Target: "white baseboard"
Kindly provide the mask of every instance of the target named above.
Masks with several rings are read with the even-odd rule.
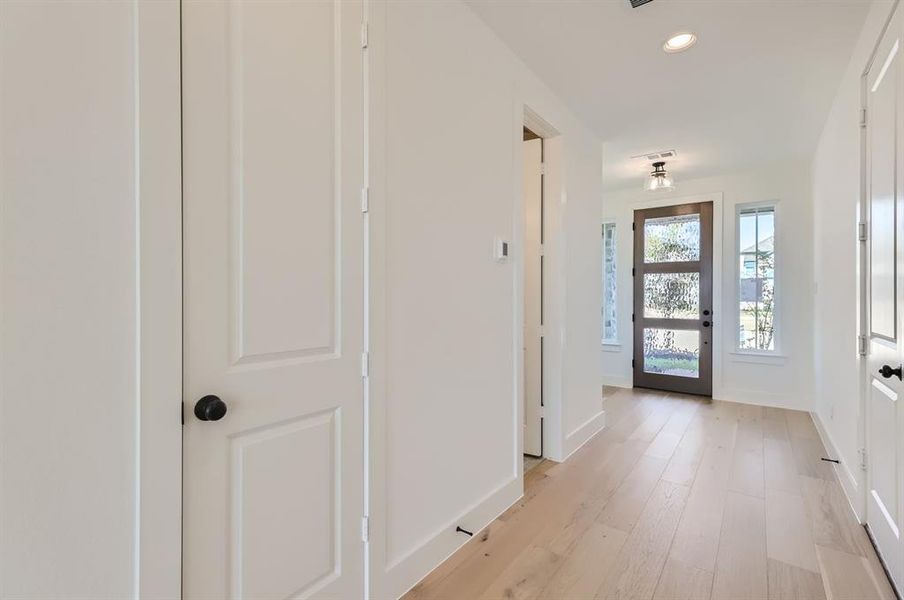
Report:
[[[576,451],[606,426],[606,410],[602,410],[582,424],[566,437],[564,445],[562,462],[567,459]]]
[[[830,456],[838,459],[842,462],[834,465],[836,473],[849,503],[858,521],[863,524],[865,518],[864,497],[860,483],[859,470],[853,471],[840,453],[831,435],[817,412],[810,412],[811,416],[823,444]]]
[[[810,398],[796,394],[778,394],[733,388],[713,388],[713,399],[744,404],[804,411],[810,411],[813,403]]]
[[[482,530],[523,496],[523,480],[520,476],[505,483],[446,524],[442,529],[409,550],[402,556],[394,560],[383,573],[376,577],[371,576],[371,582],[379,584],[372,587],[370,597],[375,598],[400,598],[432,571],[464,545],[470,538],[454,530],[459,525],[475,533]]]
[[[629,389],[633,388],[633,381],[630,379],[622,378],[614,376],[602,376],[602,382],[604,386],[609,386]]]

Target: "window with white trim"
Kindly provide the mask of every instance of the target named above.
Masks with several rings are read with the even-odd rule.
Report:
[[[776,327],[775,314],[775,266],[776,262],[775,243],[775,206],[758,206],[738,210],[738,239],[739,281],[738,292],[739,328],[738,349],[742,351],[771,352],[775,350]]]
[[[616,226],[615,222],[603,223],[602,229],[603,241],[603,257],[602,264],[603,286],[603,304],[602,309],[603,331],[603,343],[612,344],[618,343],[617,315],[617,289],[616,248]]]

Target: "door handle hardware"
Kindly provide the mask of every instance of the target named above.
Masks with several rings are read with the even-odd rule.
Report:
[[[227,409],[227,405],[217,395],[206,395],[197,402],[194,408],[194,413],[197,418],[202,421],[217,421],[225,416]]]
[[[900,380],[902,380],[902,367],[900,364],[897,368],[893,368],[888,365],[883,365],[879,370],[879,372],[883,377],[887,379],[894,375]]]
[[[705,328],[707,328],[711,326],[711,322],[707,320],[702,322],[702,326]]]

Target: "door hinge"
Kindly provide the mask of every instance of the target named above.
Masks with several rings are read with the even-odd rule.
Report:
[[[539,168],[540,175],[544,176],[547,174],[546,169],[546,164],[545,162],[541,162]]]
[[[860,465],[862,471],[867,471],[868,466],[868,458],[867,451],[864,447],[859,449],[860,459]]]
[[[632,322],[635,322],[635,315],[636,314],[632,313]]]
[[[366,379],[369,375],[369,352],[363,352],[361,358],[361,376]]]
[[[366,186],[361,189],[361,212],[366,214],[369,210],[369,187]]]
[[[861,221],[858,225],[858,239],[860,242],[864,242],[868,240],[868,228],[867,223]]]
[[[632,267],[632,277],[636,276],[636,268]]]
[[[862,108],[860,112],[860,123],[859,123],[861,128],[866,128],[867,124],[867,110],[866,108]]]
[[[369,542],[369,516],[363,516],[362,519],[361,530],[362,540],[365,544]]]
[[[361,34],[361,45],[362,49],[368,48],[369,36],[369,30],[368,23],[362,23]]]
[[[632,231],[636,230],[636,223],[632,223]]]
[[[632,368],[634,368],[636,363],[635,364],[635,359],[632,359]]]
[[[180,411],[180,417],[181,423],[184,427],[185,421],[185,404],[184,400],[181,404]]]
[[[868,350],[867,339],[867,335],[858,335],[858,354],[861,356],[866,356]]]

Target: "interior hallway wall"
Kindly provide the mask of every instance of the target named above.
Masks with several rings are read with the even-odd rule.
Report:
[[[722,227],[722,314],[713,314],[721,345],[722,379],[714,372],[713,393],[715,398],[733,401],[804,410],[812,409],[812,235],[809,166],[806,162],[767,166],[745,172],[694,180],[681,180],[679,162],[674,165],[678,179],[675,191],[651,193],[642,189],[642,178],[638,177],[638,188],[604,193],[602,220],[615,219],[617,223],[617,298],[619,346],[605,346],[601,361],[604,383],[630,388],[633,377],[631,361],[633,355],[632,316],[633,281],[631,274],[633,255],[632,221],[634,208],[642,202],[715,193],[722,193],[722,223],[714,222],[714,227]],[[738,267],[735,213],[740,204],[778,202],[776,278],[779,341],[776,356],[757,356],[743,355],[737,352],[736,318],[734,314],[738,287]]]
[[[397,597],[469,539],[455,530],[457,525],[476,532],[521,495],[521,376],[516,370],[521,324],[520,264],[523,209],[521,143],[525,104],[561,134],[545,143],[552,171],[548,173],[545,301],[547,357],[560,348],[560,360],[546,362],[547,419],[559,423],[562,436],[545,436],[546,455],[560,460],[604,425],[599,374],[600,297],[598,216],[601,202],[601,145],[598,139],[535,77],[467,6],[457,0],[430,2],[374,2],[370,40],[372,89],[371,202],[373,285],[372,405],[371,544],[370,571],[374,598]],[[493,259],[494,238],[510,240],[512,257],[502,264]]]
[[[143,2],[38,2],[13,0],[0,2],[0,598],[171,598],[179,595],[181,572],[181,274],[179,68],[179,1]]]
[[[132,597],[136,579],[137,310],[136,261],[137,208],[135,159],[134,4],[93,2],[61,3],[1,2],[0,7],[0,245],[0,401],[0,596],[7,598],[81,597],[102,599]]]
[[[814,272],[817,288],[814,310],[815,411],[827,441],[841,461],[839,476],[856,510],[862,511],[862,499],[859,449],[863,446],[862,431],[860,361],[857,344],[859,313],[859,246],[857,229],[861,188],[861,130],[859,125],[861,104],[861,77],[893,6],[892,0],[875,0],[872,6],[839,88],[813,157],[812,175],[815,267]]]

